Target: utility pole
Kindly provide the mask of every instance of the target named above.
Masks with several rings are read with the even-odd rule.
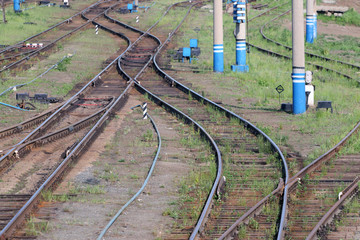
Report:
[[[224,63],[223,42],[223,31],[222,0],[214,0],[214,8],[213,23],[214,27],[213,40],[213,68],[214,72],[221,72],[221,74],[224,70]]]
[[[7,23],[5,9],[5,0],[1,0],[1,4],[3,15],[3,22],[6,23]]]
[[[305,82],[305,64],[304,41],[304,28],[303,21],[304,23],[303,10],[303,0],[292,0],[292,44],[293,48],[292,53],[292,68],[293,102],[293,114],[300,114],[306,112]]]

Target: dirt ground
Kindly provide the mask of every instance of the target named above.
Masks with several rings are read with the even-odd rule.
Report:
[[[79,193],[77,197],[71,199],[62,204],[57,203],[41,209],[37,216],[41,222],[41,216],[51,208],[52,216],[49,227],[49,231],[40,235],[37,239],[95,239],[114,214],[124,205],[141,186],[151,164],[157,145],[156,136],[154,132],[150,142],[144,143],[143,138],[144,134],[151,126],[149,122],[141,119],[142,115],[141,111],[131,111],[130,107],[140,104],[144,100],[139,94],[131,95],[121,112],[112,120],[104,131],[92,145],[88,152],[81,157],[78,163],[66,177],[55,193],[63,194],[74,188],[78,189],[91,188],[100,185],[103,192],[99,194]],[[160,157],[155,167],[154,173],[145,189],[135,201],[120,216],[105,236],[105,239],[153,239],[160,238],[170,232],[173,219],[163,214],[179,197],[177,187],[181,179],[185,177],[191,168],[192,163],[196,157],[197,153],[183,147],[178,140],[185,136],[179,133],[179,128],[186,131],[187,126],[181,124],[177,119],[150,103],[149,112],[154,119],[160,131],[162,141],[162,145]],[[113,178],[105,177],[114,172]]]

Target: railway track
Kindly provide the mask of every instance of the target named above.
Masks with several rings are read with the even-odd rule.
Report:
[[[58,42],[68,37],[82,29],[88,27],[92,20],[102,15],[104,11],[116,3],[117,2],[109,0],[104,2],[100,1],[92,5],[81,12],[40,33],[30,37],[25,40],[4,49],[0,51],[0,73],[15,68],[22,67],[22,69],[26,69],[31,66],[30,59],[36,56],[43,59],[45,55],[39,53],[50,51],[55,47]],[[84,15],[90,16],[88,18],[84,17]]]
[[[125,97],[125,93],[131,88],[132,83],[128,84],[121,79],[116,70],[117,60],[121,58],[123,54],[122,54],[116,58],[99,74],[92,80],[81,90],[57,110],[38,127],[31,133],[34,134],[47,122],[67,106],[71,104],[77,96],[81,96],[82,100],[87,99],[93,100],[95,99],[99,99],[101,95],[119,91],[116,99],[106,110],[106,112],[99,116],[102,117],[95,124],[91,125],[91,131],[87,132],[88,128],[84,130],[85,136],[66,149],[63,155],[65,159],[58,162],[57,166],[50,167],[45,170],[53,170],[55,167],[55,170],[39,174],[40,175],[50,175],[50,178],[41,178],[45,181],[35,183],[38,187],[36,191],[20,210],[14,215],[7,216],[6,219],[11,219],[10,221],[5,223],[4,227],[0,233],[1,237],[5,238],[11,234],[24,217],[27,211],[32,211],[30,210],[39,200],[41,191],[50,187],[59,176],[63,175],[63,172],[70,162],[79,154],[83,151],[87,144],[101,129],[101,127],[110,116],[111,112],[118,108]],[[45,136],[30,142],[28,136],[27,139],[23,139],[18,145],[23,144],[27,150],[32,150],[28,146],[39,140],[44,142],[34,143],[40,145],[50,142],[55,139],[48,139],[44,141]],[[128,50],[133,46],[130,39],[126,37],[121,33],[103,25],[99,25],[103,28],[125,39],[129,45]],[[22,152],[12,148],[2,159],[11,156],[12,153],[15,153],[15,158],[19,157],[23,158],[26,156],[20,156]],[[57,151],[54,157],[59,156],[59,151],[61,151],[60,145],[64,145],[60,142],[54,142],[56,146],[51,147]],[[38,149],[36,152],[41,151],[50,155],[49,151]],[[73,131],[75,129],[67,127],[65,131],[69,132],[69,128]],[[81,103],[77,105],[85,106],[89,104]],[[99,24],[101,23],[95,22],[93,24]],[[72,142],[67,139],[67,143]],[[142,44],[138,44],[137,46],[142,46]],[[60,135],[57,138],[64,137]],[[141,37],[134,42],[136,43]],[[120,89],[125,91],[124,92],[120,91]]]
[[[337,154],[349,140],[359,129],[360,123],[358,123],[338,144],[293,176],[289,181],[288,187],[289,189],[289,203],[288,207],[289,217],[287,221],[286,229],[283,234],[294,239],[302,239],[306,238],[321,219],[326,213],[336,202],[339,197],[339,193],[341,192],[360,175],[359,164],[356,160],[359,156],[357,155],[351,156],[337,156]]]
[[[287,3],[283,3],[267,10],[249,19],[252,23],[249,34],[250,39],[260,42],[265,39],[266,40],[274,43],[274,45],[270,47],[267,44],[266,48],[258,45],[258,43],[256,44],[248,43],[248,45],[260,51],[273,56],[287,59],[291,60],[291,56],[287,55],[291,47],[286,46],[267,37],[264,33],[264,29],[268,24],[277,19],[285,15],[291,11],[289,10],[285,10]],[[341,61],[323,57],[312,53],[306,52],[306,55],[310,58],[307,58],[306,63],[307,64],[314,67],[315,69],[328,71],[344,78],[357,81],[359,82],[356,71],[359,67],[359,66]],[[267,16],[267,20],[265,20],[265,24],[263,23],[264,21],[254,21],[264,16]],[[257,29],[259,29],[261,35],[261,39],[256,33],[255,35]],[[343,67],[347,70],[344,72]],[[331,64],[335,63],[335,67]],[[273,15],[276,17],[271,17]]]
[[[236,211],[241,210],[243,214],[252,207],[256,202],[264,197],[270,192],[276,188],[282,175],[281,163],[284,163],[284,169],[286,169],[286,164],[280,151],[272,141],[265,135],[265,144],[262,138],[256,138],[256,134],[263,135],[262,132],[250,123],[207,99],[203,98],[198,94],[187,88],[165,73],[161,70],[154,59],[154,63],[156,71],[148,70],[142,74],[138,74],[132,73],[133,78],[127,73],[129,65],[133,65],[140,68],[140,61],[135,64],[127,58],[120,58],[119,64],[127,80],[133,79],[138,90],[151,96],[155,102],[169,110],[174,111],[181,115],[185,113],[185,118],[195,120],[197,129],[203,129],[202,125],[214,132],[210,135],[216,136],[217,143],[224,152],[222,155],[226,160],[228,164],[228,188],[222,199],[217,201],[219,205],[216,210],[210,210],[213,203],[213,198],[221,176],[218,173],[210,195],[195,229],[190,225],[185,227],[185,230],[180,229],[176,229],[173,235],[168,236],[169,239],[180,238],[192,238],[198,234],[200,226],[202,226],[210,211],[210,219],[219,213],[223,215],[221,219],[221,223],[214,221],[210,224],[211,220],[207,221],[210,227],[203,232],[211,238],[228,227],[240,216]],[[244,180],[236,171],[244,171],[248,167],[252,167],[252,171]],[[239,194],[248,194],[247,198],[239,202]],[[143,51],[141,47],[135,46],[133,52],[138,52]],[[269,221],[276,226],[277,217]],[[269,222],[260,222],[259,224],[264,228]],[[270,154],[272,146],[275,150],[275,155]],[[259,169],[262,169],[264,166],[268,169],[260,173]],[[178,28],[171,33],[169,39],[175,33]],[[243,124],[247,126],[248,131],[243,129]],[[260,188],[260,186],[267,186],[266,190]],[[189,202],[189,206],[194,206],[194,202]],[[278,211],[275,215],[279,215],[281,206]],[[247,200],[251,200],[250,204],[246,204]],[[221,156],[217,155],[218,162]],[[254,173],[257,176],[249,176]],[[281,192],[279,187],[277,192]],[[143,58],[142,62],[146,62]],[[166,99],[164,101],[159,98]],[[207,104],[203,104],[204,100]],[[264,181],[264,177],[268,180]]]
[[[320,69],[324,69],[329,71],[333,70],[339,75],[341,75],[349,79],[354,79],[356,75],[356,71],[360,70],[360,66],[342,61],[325,57],[306,51],[305,50],[305,55],[309,57],[308,62],[309,62],[317,68]],[[262,36],[262,37],[268,41],[284,48],[287,50],[292,51],[292,47],[283,44],[265,35],[264,30],[267,27],[272,23],[284,16],[286,16],[292,10],[288,10],[273,18],[260,27],[260,32]],[[345,67],[346,69],[342,70],[336,70],[339,69],[344,68]],[[321,60],[319,61],[321,62],[316,61],[315,59]],[[323,66],[319,65],[319,63],[323,65]],[[343,73],[344,70],[347,72]],[[341,65],[339,66],[336,65]]]
[[[48,189],[62,176],[69,165],[72,162],[84,151],[105,124],[106,120],[111,117],[111,113],[120,107],[126,99],[126,95],[132,85],[122,80],[117,71],[117,60],[120,54],[126,49],[123,47],[119,49],[117,56],[109,60],[111,63],[100,73],[42,123],[25,138],[19,142],[16,146],[11,149],[0,159],[0,163],[4,166],[4,172],[2,176],[5,181],[1,183],[8,186],[1,189],[6,194],[35,193],[26,202],[19,211],[15,211],[10,215],[6,215],[7,208],[2,211],[5,215],[2,229],[0,233],[0,237],[6,238],[10,236],[26,215],[35,206],[41,197],[41,191]],[[52,131],[48,134],[44,135],[45,129],[49,131],[48,125],[56,120],[65,119],[60,117],[70,105],[82,108],[99,108],[101,109],[85,119],[84,116],[85,111],[73,113],[81,120],[76,123],[68,125],[59,131]],[[18,183],[14,182],[11,184],[5,180],[17,174],[18,173],[21,182],[25,183],[29,180],[26,186],[19,187]],[[110,32],[126,39],[122,34],[110,29],[106,29]],[[104,101],[106,98],[109,103],[105,108],[99,101]],[[17,168],[25,169],[30,169],[30,172],[25,172],[17,171]],[[11,160],[18,159],[15,163],[11,163]],[[36,139],[33,137],[42,135]],[[64,120],[66,126],[67,120]]]

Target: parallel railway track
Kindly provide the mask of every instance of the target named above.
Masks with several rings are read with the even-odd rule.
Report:
[[[213,199],[220,180],[221,172],[221,159],[217,153],[218,168],[218,172],[212,189],[202,213],[194,230],[191,225],[186,227],[186,230],[176,229],[174,235],[169,235],[168,238],[173,239],[177,237],[181,239],[188,238],[193,238],[199,234],[199,228],[204,225],[206,218],[214,216],[221,212],[223,214],[222,223],[214,222],[210,225],[211,220],[209,220],[202,234],[206,234],[210,237],[214,237],[219,232],[226,230],[237,218],[239,214],[235,212],[240,209],[244,213],[258,201],[268,193],[265,191],[261,191],[261,187],[254,191],[249,190],[257,184],[264,184],[263,180],[264,176],[269,178],[267,183],[268,191],[274,190],[279,182],[277,177],[282,176],[282,169],[276,169],[276,164],[284,165],[284,169],[287,168],[281,152],[271,140],[252,124],[189,89],[181,84],[161,70],[157,64],[155,59],[154,61],[156,72],[150,70],[141,75],[137,74],[133,79],[126,71],[126,63],[122,69],[127,80],[135,79],[136,89],[151,96],[154,101],[168,110],[173,111],[191,121],[196,120],[195,128],[202,131],[204,126],[215,135],[214,149],[215,153],[219,151],[218,144],[225,153],[225,149],[231,149],[227,154],[223,153],[223,157],[228,161],[228,167],[230,172],[228,176],[229,185],[233,184],[236,190],[227,189],[230,193],[222,193],[229,196],[221,198],[219,209],[211,210],[211,206],[214,204]],[[244,170],[245,166],[253,166],[254,172],[256,172],[265,165],[269,170],[258,174],[255,178],[245,179],[238,176],[237,170]],[[246,200],[253,199],[249,204],[239,201],[239,195],[247,192],[251,193]],[[268,145],[268,150],[275,149],[275,157],[263,151],[264,145]],[[264,137],[267,144],[256,138],[255,135],[260,135]],[[248,188],[242,189],[238,184],[247,183]],[[243,130],[243,123],[249,130]],[[170,34],[169,40],[177,29]],[[119,60],[120,67],[124,58]],[[235,191],[238,195],[232,194],[231,191]],[[276,225],[277,219],[272,219]],[[168,100],[164,102],[160,97]],[[194,206],[190,201],[189,206]],[[233,211],[227,211],[231,207]],[[233,180],[230,176],[234,175]]]
[[[114,1],[107,1],[103,2],[99,1],[79,13],[40,33],[30,37],[23,41],[11,46],[9,46],[0,51],[0,73],[12,69],[22,67],[22,69],[26,69],[30,67],[31,63],[27,64],[28,61],[35,56],[43,58],[45,56],[39,54],[46,51],[51,51],[56,44],[58,42],[70,36],[80,30],[89,26],[92,20],[102,15],[106,9],[107,9],[116,2]],[[33,43],[42,43],[44,46],[33,49],[26,46],[26,43],[30,42]],[[84,15],[90,16],[85,19]]]
[[[3,223],[4,227],[0,234],[4,238],[10,234],[18,223],[17,220],[23,218],[28,207],[35,206],[42,190],[50,187],[47,183],[52,183],[63,174],[62,170],[73,160],[81,154],[97,134],[97,129],[101,128],[111,112],[118,108],[127,91],[134,85],[139,92],[147,94],[156,103],[193,125],[195,129],[209,141],[212,147],[217,165],[216,176],[208,198],[203,200],[205,204],[196,224],[188,226],[184,229],[174,229],[173,233],[168,236],[169,239],[201,238],[206,239],[219,238],[223,232],[233,227],[230,234],[239,234],[241,224],[247,223],[245,236],[252,239],[276,237],[277,222],[280,222],[280,237],[284,234],[281,230],[295,231],[290,228],[289,221],[286,230],[283,222],[287,212],[286,207],[289,187],[293,191],[297,185],[299,176],[301,185],[308,184],[306,174],[320,174],[313,171],[320,166],[319,162],[328,160],[329,156],[322,160],[303,170],[288,181],[288,176],[286,162],[282,153],[273,141],[260,130],[249,122],[188,88],[166,73],[157,64],[157,55],[164,46],[158,38],[148,32],[157,24],[155,23],[146,33],[131,27],[112,18],[106,12],[105,16],[111,23],[100,17],[92,22],[109,31],[116,32],[129,43],[129,47],[125,52],[113,60],[111,64],[84,87],[81,92],[72,97],[64,106],[79,98],[100,98],[109,94],[105,88],[110,85],[117,93],[114,102],[107,107],[104,113],[100,116],[100,120],[92,125],[83,138],[72,145],[65,158],[53,172],[42,173],[51,177],[39,183],[34,196],[27,195],[18,201],[25,201],[30,198],[19,212],[15,213],[9,223]],[[335,172],[328,171],[325,179],[315,179],[321,183],[337,182],[348,183],[352,181],[351,177],[333,180]],[[226,186],[219,182],[224,174],[227,179]],[[268,207],[277,214],[266,216]],[[284,199],[271,196],[280,196],[283,192],[283,184],[285,184]],[[145,70],[150,65],[152,60],[155,70]],[[172,37],[183,22],[170,34],[168,40]],[[0,197],[5,199],[4,203],[13,196],[8,195]],[[272,233],[264,231],[270,227],[276,230]],[[188,206],[184,206],[184,211],[195,204],[190,202]],[[118,71],[128,83],[119,79]],[[52,116],[64,108],[63,106],[50,115]],[[20,144],[32,143],[29,138]],[[13,149],[9,155],[13,155],[18,150]],[[331,158],[338,148],[329,154]],[[224,159],[224,172],[221,166]],[[334,187],[343,187],[343,183]],[[352,175],[359,175],[355,170]],[[86,89],[86,97],[82,95]],[[188,13],[196,3],[189,8]],[[282,177],[285,181],[277,180]],[[259,214],[264,207],[263,214]],[[39,127],[32,132],[37,132]],[[237,173],[245,173],[241,176]],[[317,215],[323,214],[324,210]]]
[[[2,188],[2,190],[14,194],[25,193],[34,193],[21,209],[10,215],[6,215],[0,235],[3,238],[7,238],[12,235],[17,226],[21,225],[24,218],[37,204],[41,197],[41,191],[51,188],[56,181],[61,178],[68,166],[72,162],[82,153],[101,130],[106,122],[111,117],[111,113],[120,107],[123,103],[132,84],[128,84],[122,80],[117,71],[117,59],[120,57],[115,57],[107,67],[57,110],[34,130],[24,139],[6,153],[0,160],[5,172],[2,178],[6,179],[5,175],[10,176],[12,172],[29,158],[37,162],[32,165],[35,175],[33,173],[31,183],[32,185],[28,184],[21,189],[13,185],[13,188]],[[84,115],[79,115],[82,120],[77,123],[69,125],[60,131],[51,132],[47,135],[44,135],[45,131],[50,129],[48,125],[56,119],[62,119],[61,116],[69,106],[74,106],[84,108],[97,106],[101,110],[84,120]],[[101,104],[95,103],[106,98],[109,94],[113,96],[108,104],[105,108],[101,109]],[[21,162],[17,164],[11,164],[10,160],[19,157]],[[22,182],[29,178],[29,174],[22,174]],[[33,155],[38,155],[38,153],[45,154],[44,157],[31,157]],[[112,33],[124,37],[120,33],[107,29]],[[118,55],[126,49],[120,47]],[[6,214],[7,208],[0,212]],[[45,159],[47,160],[45,164],[40,163]],[[84,101],[92,101],[92,103],[88,103]],[[79,131],[77,135],[72,133]],[[39,137],[33,140],[34,136]],[[43,168],[39,167],[44,164]]]
[[[319,70],[325,70],[329,72],[332,72],[339,76],[349,79],[354,80],[359,82],[356,72],[360,67],[354,64],[348,63],[338,60],[328,58],[315,54],[308,52],[304,53],[310,58],[306,60],[306,64],[314,67]],[[264,34],[264,29],[268,24],[277,19],[289,13],[291,10],[286,10],[288,11],[277,13],[271,13],[271,14],[276,16],[270,19],[264,24],[260,22],[255,23],[254,30],[258,28],[263,39],[264,39],[275,44],[269,50],[269,47],[263,47],[256,44],[248,43],[249,46],[253,47],[258,50],[267,54],[275,56],[280,58],[291,59],[291,56],[287,56],[288,50],[293,49],[290,47],[282,44],[278,42],[271,39]],[[249,19],[249,21],[254,22],[255,19],[260,19],[260,17],[267,15],[274,11],[276,10],[285,11],[281,9],[288,3],[284,3],[276,6],[265,11]],[[344,73],[343,70],[338,70],[339,67],[344,67],[348,70]],[[255,37],[249,32],[250,38]],[[335,67],[330,64],[335,63]],[[277,45],[281,48],[275,46]]]

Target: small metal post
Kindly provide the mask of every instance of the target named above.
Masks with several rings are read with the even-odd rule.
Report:
[[[98,25],[95,25],[95,34],[98,35]]]
[[[292,71],[293,93],[293,114],[299,114],[304,113],[306,110],[305,84],[305,63],[304,44],[303,7],[303,0],[292,0],[292,43],[293,47],[292,54],[293,52],[292,61]]]
[[[147,119],[147,104],[148,103],[144,102],[141,107],[141,108],[143,111],[143,119]]]
[[[223,39],[223,26],[222,5],[222,0],[214,0],[214,8],[213,23],[214,27],[213,52],[213,68],[214,72],[221,72],[221,74],[224,70],[224,66]]]

